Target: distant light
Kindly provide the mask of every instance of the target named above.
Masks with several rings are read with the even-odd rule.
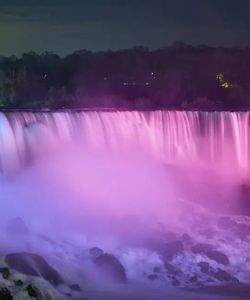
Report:
[[[145,85],[148,86],[151,84],[148,82],[146,82]]]
[[[224,74],[220,73],[216,75],[216,79],[217,79],[221,87],[228,89],[228,88],[232,88],[233,86],[230,82],[226,82],[224,78]]]
[[[131,83],[125,82],[124,82],[123,85],[125,86],[129,85],[133,85],[134,86],[138,84],[134,82]]]
[[[229,82],[224,82],[221,86],[224,88],[229,88],[233,87],[232,84],[228,83]]]

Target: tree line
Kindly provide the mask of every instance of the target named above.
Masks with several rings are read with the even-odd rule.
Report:
[[[250,108],[250,48],[231,48],[200,46],[192,46],[176,41],[172,46],[155,50],[150,50],[143,47],[114,51],[93,52],[86,50],[77,51],[64,57],[50,52],[39,54],[32,52],[26,53],[19,57],[13,56],[0,58],[0,109],[38,109],[47,108],[51,109],[74,108],[109,108],[132,109],[156,109],[160,108],[173,109],[222,110],[245,110]]]

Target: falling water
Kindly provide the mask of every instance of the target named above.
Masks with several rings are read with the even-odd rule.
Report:
[[[43,149],[42,146],[53,144],[54,140],[66,143],[77,139],[82,141],[87,148],[94,148],[107,147],[115,151],[121,151],[128,145],[132,143],[149,151],[166,162],[175,162],[179,161],[207,163],[227,167],[244,173],[248,170],[250,155],[249,139],[250,135],[249,112],[202,112],[180,111],[153,111],[149,112],[135,111],[83,111],[79,112],[9,112],[0,114],[0,154],[1,168],[4,172],[22,165],[30,148]]]

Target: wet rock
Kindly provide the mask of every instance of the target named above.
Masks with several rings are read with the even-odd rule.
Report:
[[[191,251],[196,254],[204,254],[208,251],[211,251],[213,248],[213,246],[209,244],[198,244],[196,245],[192,247],[191,246]]]
[[[72,291],[75,291],[80,292],[81,290],[80,286],[77,284],[73,284],[69,286]]]
[[[202,273],[209,274],[209,270],[210,268],[209,263],[202,261],[198,263],[198,265],[200,268],[200,270]]]
[[[35,288],[30,284],[29,284],[26,289],[28,293],[29,296],[34,298],[39,299],[38,293],[36,288]]]
[[[64,294],[68,297],[72,297],[72,295],[73,294],[69,293]]]
[[[180,254],[183,250],[184,249],[182,241],[178,240],[173,242],[172,242],[164,245],[164,249],[163,253],[164,259],[171,260],[175,255]]]
[[[10,268],[11,268],[22,273],[27,275],[38,276],[42,276],[45,280],[49,281],[52,285],[58,285],[64,282],[59,273],[48,264],[44,258],[38,255],[29,253],[11,253],[13,254],[8,254],[5,259]]]
[[[101,255],[94,261],[99,270],[105,275],[109,276],[109,277],[115,281],[120,283],[124,283],[127,281],[125,269],[123,266],[116,257],[110,254],[105,253]]]
[[[227,271],[220,269],[217,270],[217,271],[213,273],[213,275],[217,280],[222,281],[229,282],[233,282],[235,283],[240,282],[238,280],[229,273]]]
[[[101,248],[97,247],[94,247],[90,249],[89,252],[93,260],[97,259],[98,257],[104,253],[104,252]]]
[[[13,296],[12,296],[10,291],[6,288],[1,288],[0,286],[0,299],[3,300],[13,300]]]
[[[180,281],[178,279],[174,278],[173,278],[171,282],[173,286],[180,286]]]
[[[8,279],[10,275],[10,271],[8,267],[2,267],[4,268],[0,268],[0,274],[2,274],[2,276],[4,279]]]
[[[29,234],[29,230],[24,221],[20,217],[16,217],[16,218],[9,220],[6,226],[6,231],[8,234],[17,235],[25,235]]]
[[[208,250],[205,254],[208,258],[215,261],[220,264],[227,265],[231,264],[230,263],[230,262],[227,256],[223,253],[219,251],[213,250],[209,251]]]
[[[178,275],[182,272],[178,270],[173,266],[173,265],[167,262],[164,262],[164,265],[166,270],[168,274],[177,275]]]
[[[190,283],[197,283],[198,282],[198,278],[196,276],[192,276],[189,280]]]
[[[18,286],[19,287],[23,285],[23,281],[21,280],[14,280],[15,287],[16,286]]]
[[[148,279],[153,281],[158,279],[159,278],[157,274],[151,274],[149,275],[148,275],[147,279],[148,277]]]

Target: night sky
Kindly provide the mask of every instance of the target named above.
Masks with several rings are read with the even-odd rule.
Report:
[[[95,51],[101,50],[127,48],[134,46],[142,45],[153,49],[170,45],[175,41],[182,41],[192,45],[203,44],[218,46],[250,46],[250,0],[244,0],[40,0],[0,0],[0,55],[10,55],[15,54],[19,55],[23,52],[32,50],[37,52],[52,51],[64,55],[79,49],[87,49]]]

